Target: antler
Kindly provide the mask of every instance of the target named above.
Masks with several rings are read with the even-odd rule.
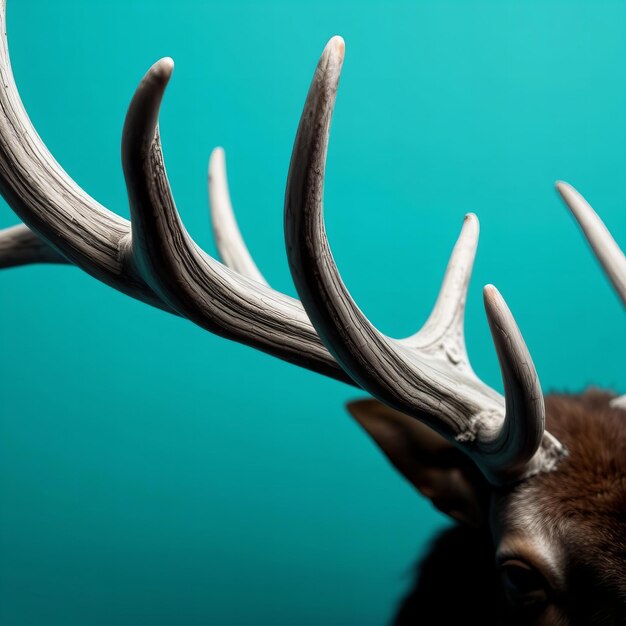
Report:
[[[217,148],[212,152],[209,162],[208,180],[209,184],[209,199],[214,237],[220,256],[224,264],[239,273],[263,284],[268,285],[249,252],[238,226],[231,203],[226,173],[225,157],[223,149]]]
[[[626,257],[601,219],[580,193],[572,186],[559,180],[555,186],[579,225],[591,247],[625,306],[626,306]],[[626,395],[613,399],[611,405],[626,409]]]
[[[257,267],[245,244],[237,223],[231,203],[226,174],[225,157],[223,148],[216,148],[210,156],[208,178],[212,225],[216,244],[223,263],[234,271],[264,284],[268,284]],[[0,230],[0,269],[38,263],[50,263],[67,264],[68,262],[63,256],[30,230],[25,224]]]
[[[153,65],[140,85],[128,111],[123,138],[124,166],[132,209],[133,229],[130,223],[103,207],[78,186],[56,162],[33,128],[20,100],[11,71],[5,33],[6,1],[0,0],[0,77],[3,87],[0,91],[0,192],[33,233],[17,227],[23,238],[32,243],[34,233],[55,253],[54,257],[64,259],[120,291],[158,307],[189,318],[212,332],[247,344],[291,362],[346,382],[353,382],[335,362],[321,343],[298,301],[225,267],[201,251],[185,231],[176,211],[165,172],[157,129],[158,107],[173,68],[171,60],[165,59]],[[5,230],[1,240],[11,242]]]
[[[599,216],[580,193],[573,186],[559,180],[555,186],[579,225],[592,249],[625,306],[626,306],[626,257]]]
[[[500,294],[491,286],[485,287],[485,305],[503,376],[506,400],[478,379],[470,367],[463,340],[463,317],[466,295],[478,237],[478,223],[474,215],[468,215],[451,260],[434,312],[422,330],[406,340],[394,340],[377,330],[354,303],[341,279],[330,251],[323,219],[323,187],[329,130],[344,53],[343,39],[336,37],[328,44],[318,65],[302,115],[293,151],[287,184],[285,214],[285,236],[292,275],[303,304],[322,340],[336,359],[357,383],[381,401],[426,423],[469,454],[492,483],[504,482],[553,465],[562,453],[562,448],[552,436],[544,432],[544,407],[538,377],[517,325]]]
[[[20,224],[0,231],[0,269],[37,263],[67,263],[66,259],[38,237],[24,225]]]
[[[35,132],[22,105],[11,74],[6,40],[0,48],[0,107],[0,191],[29,228],[17,227],[21,240],[32,246],[38,237],[42,242],[31,260],[68,261],[124,293],[191,320],[207,330],[254,347],[301,366],[366,389],[384,401],[429,424],[470,455],[492,483],[507,483],[553,467],[564,450],[544,428],[543,399],[534,366],[508,308],[494,287],[485,289],[485,303],[504,379],[506,401],[476,377],[469,364],[463,338],[464,303],[478,238],[478,222],[474,215],[468,216],[451,258],[436,306],[422,331],[404,341],[394,341],[375,330],[350,299],[336,271],[325,236],[321,214],[321,199],[328,130],[343,53],[343,40],[334,37],[327,45],[316,71],[296,138],[286,197],[286,233],[290,265],[305,305],[269,287],[254,263],[239,232],[230,203],[222,152],[213,153],[209,175],[213,225],[223,265],[208,255],[190,238],[178,214],[165,170],[158,128],[159,106],[173,70],[172,59],[162,59],[148,71],[132,99],[125,122],[122,143],[122,159],[131,211],[131,223],[104,208],[87,194],[61,169]],[[5,0],[0,0],[0,32],[5,33]],[[5,230],[0,241],[12,241]]]

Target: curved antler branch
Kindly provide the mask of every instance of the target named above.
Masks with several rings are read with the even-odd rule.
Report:
[[[98,279],[131,296],[175,314],[189,313],[190,319],[217,333],[268,352],[278,357],[351,384],[351,379],[339,368],[320,341],[298,301],[241,276],[207,256],[190,240],[179,221],[169,192],[155,126],[150,137],[135,136],[144,152],[142,162],[153,169],[138,171],[127,164],[130,192],[135,194],[133,212],[135,221],[132,237],[130,223],[102,206],[79,187],[54,159],[35,131],[21,103],[11,70],[6,39],[6,0],[0,0],[0,104],[3,113],[0,117],[0,191],[13,209],[36,235],[60,252],[63,257]],[[148,271],[146,266],[151,263],[151,252],[164,243],[148,238],[151,217],[158,219],[170,218],[169,227],[174,228],[173,235],[185,239],[178,259],[166,257]],[[148,190],[165,203],[167,211],[151,213],[152,209],[148,202],[137,202],[137,196],[143,183],[163,185],[168,188]],[[166,61],[155,66],[142,85],[160,83],[163,90],[170,70]],[[133,144],[133,124],[126,125],[125,151]],[[167,263],[177,261],[191,265],[172,269],[171,274],[166,276]],[[183,278],[189,273],[190,283],[183,288],[167,282]],[[193,277],[205,290],[189,290]],[[151,131],[141,124],[137,119],[137,131]],[[156,114],[158,109],[148,107],[146,111]],[[199,298],[197,302],[188,301],[187,296]],[[205,272],[200,277],[194,271]],[[156,95],[148,90],[149,97]]]
[[[12,73],[6,37],[6,0],[0,0],[0,107],[0,192],[15,212],[32,231],[66,259],[100,280],[127,294],[154,305],[163,308],[163,304],[127,263],[124,254],[124,240],[128,237],[130,226],[127,221],[104,208],[77,185],[54,159],[32,125],[19,96]]]
[[[165,302],[180,314],[213,333],[245,343],[263,351],[346,382],[352,381],[337,365],[321,343],[299,302],[245,276],[235,273],[207,255],[194,243],[184,227],[177,211],[165,170],[158,129],[159,108],[173,69],[172,59],[164,59],[155,64],[143,79],[130,105],[124,128],[122,144],[122,159],[129,195],[132,229],[132,257],[142,277]]]
[[[489,454],[501,459],[509,474],[513,476],[529,471],[526,460],[532,459],[536,450],[541,449],[540,455],[544,470],[553,468],[563,454],[562,446],[549,432],[545,431],[545,410],[542,390],[538,375],[531,356],[515,320],[503,297],[493,285],[487,285],[484,289],[484,305],[502,375],[505,395],[505,418],[491,437],[485,437],[483,448]],[[532,471],[538,471],[536,464]]]
[[[210,257],[193,242],[178,215],[165,170],[158,129],[158,110],[174,65],[169,58],[159,62],[146,74],[131,103],[124,127],[122,157],[131,211],[132,225],[93,200],[59,166],[36,133],[23,109],[11,72],[5,38],[0,44],[0,108],[0,191],[29,228],[63,258],[124,293],[187,318],[206,329],[345,382],[360,384],[383,400],[434,427],[474,458],[489,480],[495,483],[509,482],[549,468],[563,448],[544,431],[536,377],[516,324],[495,295],[488,307],[507,391],[506,414],[503,398],[477,378],[469,366],[463,340],[463,308],[478,236],[478,222],[470,215],[456,244],[434,312],[420,333],[400,342],[377,331],[353,302],[339,276],[326,239],[322,213],[323,180],[330,120],[343,56],[343,40],[334,37],[324,51],[313,80],[295,143],[286,196],[286,233],[290,265],[304,304],[264,285],[237,228],[218,157],[213,187],[220,250],[230,268]],[[5,0],[0,0],[0,38],[5,28]],[[533,420],[521,420],[521,410],[527,410]]]
[[[451,255],[437,300],[427,321],[418,332],[401,342],[408,347],[444,356],[458,367],[472,373],[465,345],[464,326],[465,303],[478,243],[479,231],[479,224],[477,216],[471,213],[466,215],[460,235]]]
[[[626,257],[599,216],[576,189],[572,186],[562,181],[557,181],[556,187],[584,234],[592,249],[625,306],[626,306]],[[626,395],[613,399],[611,405],[617,408],[626,408]]]
[[[246,245],[236,220],[230,197],[226,172],[225,156],[223,148],[215,148],[211,154],[208,173],[209,199],[214,237],[222,262],[231,269],[257,282],[268,285],[253,259]]]
[[[319,63],[306,101],[292,155],[285,201],[285,236],[292,275],[303,304],[322,340],[336,359],[357,383],[381,401],[425,422],[472,457],[488,479],[497,484],[516,480],[552,466],[562,452],[560,444],[552,437],[544,437],[543,401],[536,373],[518,328],[500,296],[492,289],[487,289],[487,310],[494,334],[507,394],[506,411],[502,397],[477,378],[469,367],[459,366],[459,361],[437,351],[421,349],[416,345],[419,333],[402,342],[385,336],[370,323],[351,297],[340,277],[328,243],[323,217],[323,188],[329,130],[344,54],[343,39],[336,37],[329,42]],[[477,225],[471,217],[452,256],[442,293],[426,331],[445,343],[461,329],[466,290],[477,241]],[[463,342],[455,339],[456,345],[464,348]]]
[[[626,306],[626,257],[599,216],[576,189],[567,183],[560,181],[556,183],[557,190],[575,218],[592,249],[625,306]]]

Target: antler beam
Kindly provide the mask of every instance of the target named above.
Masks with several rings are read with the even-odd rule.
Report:
[[[173,70],[172,59],[161,59],[146,73],[131,102],[122,133],[122,161],[131,212],[131,223],[103,207],[80,188],[56,162],[34,130],[23,107],[11,73],[6,38],[0,44],[0,108],[0,191],[26,225],[0,235],[0,240],[24,242],[32,252],[23,257],[69,262],[124,293],[189,319],[209,331],[246,344],[296,364],[365,389],[388,404],[426,422],[471,456],[491,482],[501,485],[552,468],[563,453],[561,445],[544,429],[543,401],[536,372],[515,321],[498,292],[490,287],[485,290],[485,304],[504,380],[506,399],[475,377],[466,354],[463,333],[464,305],[478,238],[478,222],[474,215],[468,215],[454,250],[433,313],[420,332],[400,342],[385,336],[373,327],[351,299],[337,271],[326,237],[322,213],[323,181],[330,121],[344,52],[343,39],[336,37],[327,44],[314,76],[296,137],[286,193],[285,234],[292,273],[304,304],[269,287],[253,261],[239,231],[230,203],[222,152],[213,153],[209,175],[213,225],[224,266],[201,249],[188,234],[177,211],[165,170],[158,125],[159,107]],[[5,31],[5,0],[0,0],[0,34]]]
[[[3,87],[0,94],[0,191],[12,208],[33,233],[65,259],[118,290],[157,307],[179,315],[189,313],[189,317],[213,332],[257,348],[278,357],[348,383],[352,383],[321,343],[298,301],[230,270],[202,252],[184,231],[171,198],[156,131],[156,117],[151,118],[152,127],[133,116],[143,106],[147,114],[156,116],[162,94],[172,69],[171,60],[162,60],[149,71],[137,91],[125,125],[124,148],[126,154],[136,149],[145,169],[125,165],[135,223],[132,238],[130,223],[102,206],[77,185],[54,159],[34,129],[20,99],[11,70],[6,35],[6,0],[0,0],[0,77]],[[187,294],[199,302],[190,302],[171,286],[188,268],[171,267],[170,277],[163,276],[168,257],[152,272],[147,271],[152,252],[159,246],[173,254],[188,255],[181,263],[191,260],[202,273],[200,277],[191,270],[190,280],[201,283],[202,289]],[[166,242],[156,236],[170,237],[148,221],[170,218],[168,225],[177,232]],[[146,231],[155,233],[155,240],[148,243],[144,237]]]

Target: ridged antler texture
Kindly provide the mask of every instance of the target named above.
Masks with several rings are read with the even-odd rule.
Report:
[[[0,107],[0,191],[25,224],[0,234],[0,263],[5,266],[37,262],[69,262],[120,291],[188,319],[211,332],[248,345],[314,371],[364,388],[382,401],[428,424],[468,454],[493,484],[508,484],[554,467],[564,449],[545,429],[543,399],[534,365],[511,313],[495,287],[485,288],[485,306],[502,373],[505,398],[488,386],[473,373],[465,348],[463,321],[466,295],[478,239],[478,220],[468,214],[448,266],[441,291],[430,318],[419,332],[403,340],[393,340],[374,328],[352,300],[340,277],[331,254],[324,227],[322,206],[324,174],[329,128],[344,52],[343,39],[336,37],[329,42],[319,62],[302,114],[292,156],[285,199],[285,231],[289,262],[302,303],[269,287],[250,255],[235,220],[228,191],[222,150],[213,153],[208,174],[213,227],[223,264],[204,252],[189,236],[177,211],[166,173],[158,126],[159,107],[174,67],[171,59],[162,59],[148,71],[132,99],[123,129],[122,160],[131,212],[130,223],[102,206],[88,195],[61,169],[34,130],[22,105],[11,72],[5,37],[0,47]],[[0,0],[0,28],[5,31],[5,0]]]

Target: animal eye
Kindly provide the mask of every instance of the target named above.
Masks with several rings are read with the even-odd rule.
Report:
[[[526,563],[518,560],[507,560],[500,567],[500,574],[505,593],[509,602],[517,608],[523,609],[528,608],[536,608],[547,601],[548,593],[548,585],[544,578],[537,570]]]

